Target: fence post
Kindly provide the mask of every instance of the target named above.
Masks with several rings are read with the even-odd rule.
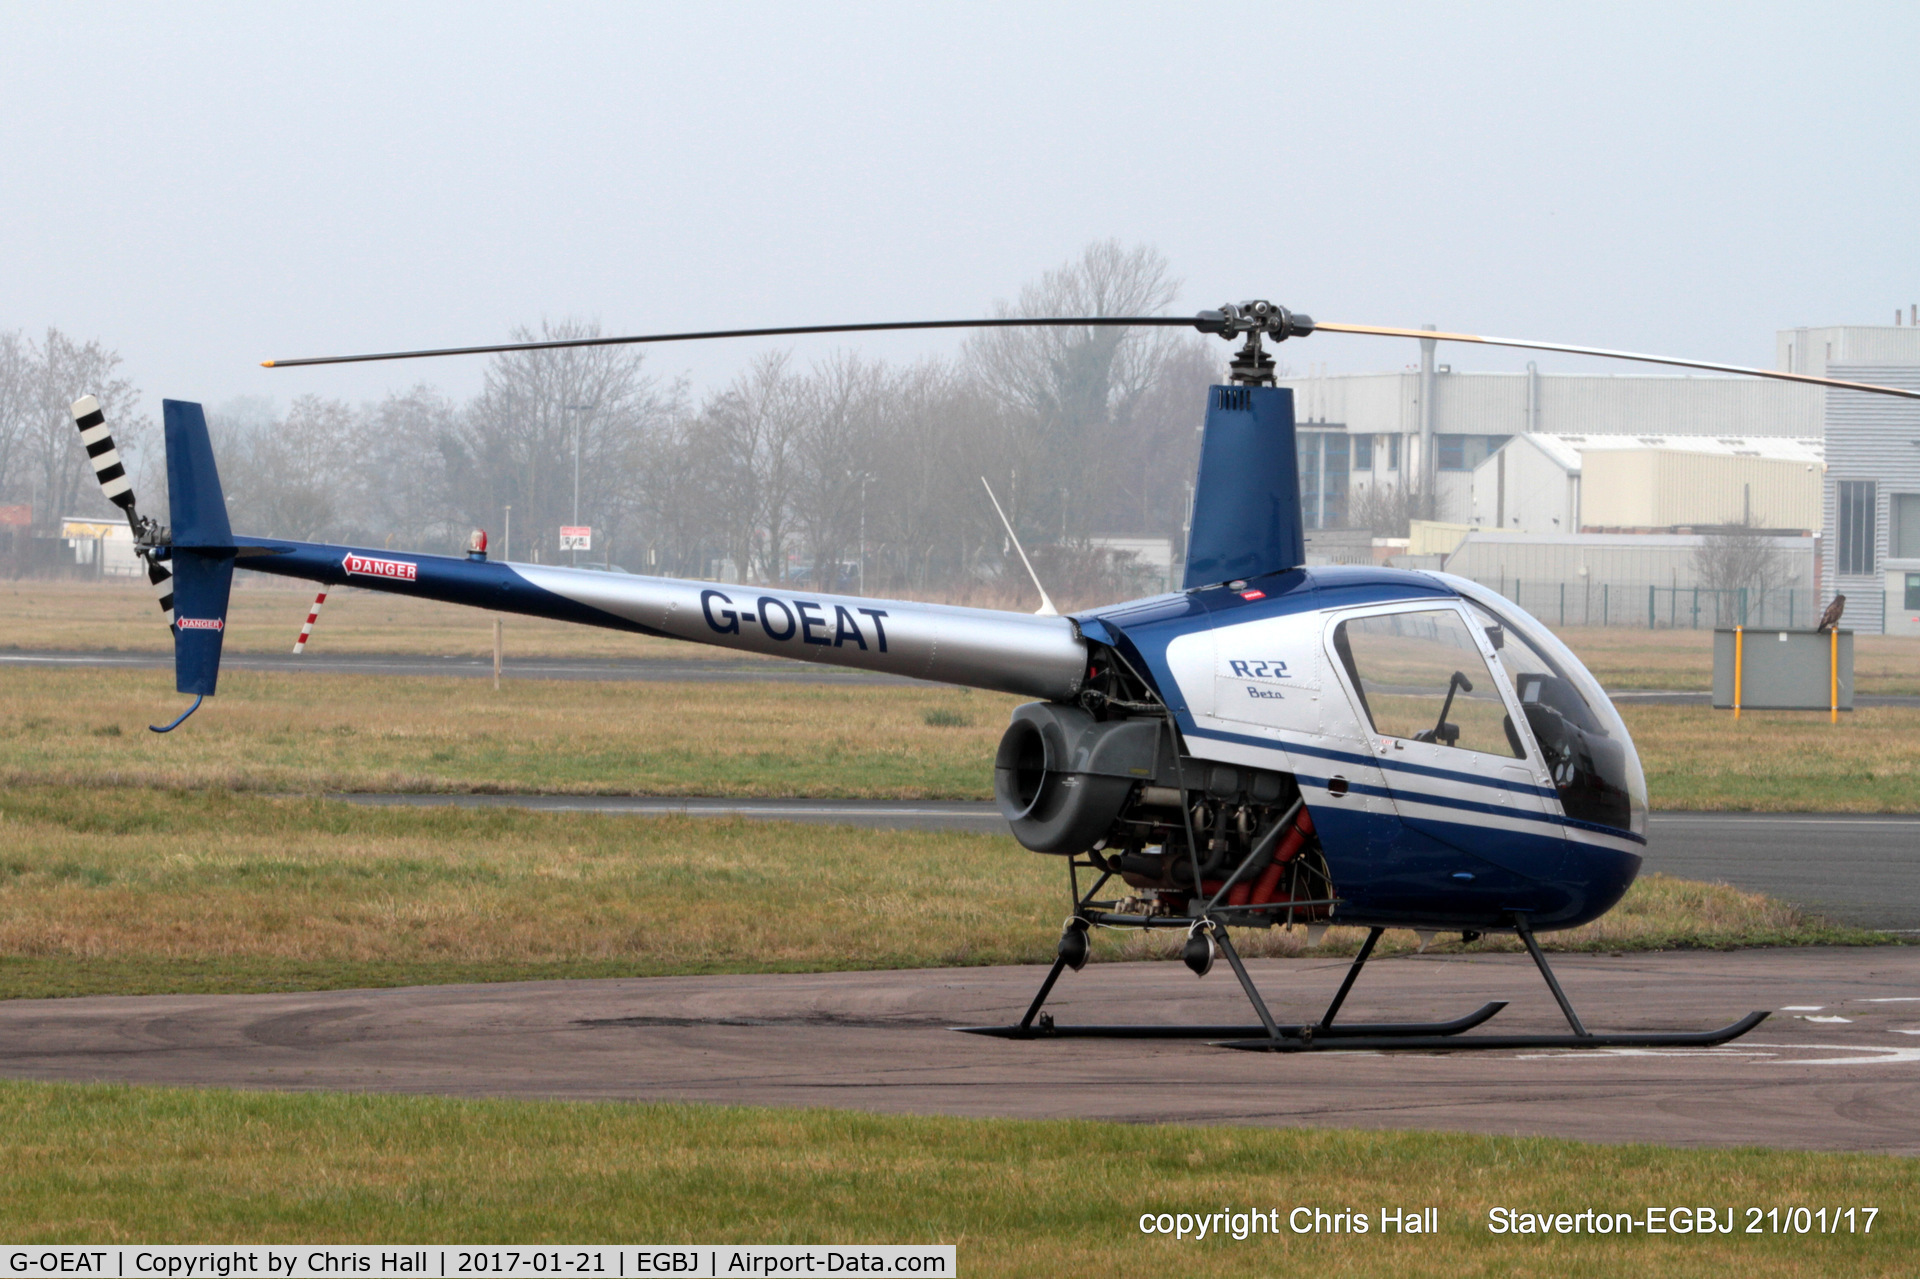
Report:
[[[1603,583],[1603,627],[1608,626],[1610,583]]]
[[[1740,626],[1744,627],[1748,625],[1749,591],[1747,587],[1740,587],[1738,593]]]
[[[1697,585],[1693,588],[1691,629],[1698,629],[1699,615],[1699,589]]]
[[[1565,582],[1561,581],[1559,589],[1559,622],[1560,626],[1564,627],[1566,622],[1566,612],[1565,605],[1566,601]]]
[[[1656,629],[1656,587],[1650,584],[1648,590],[1648,630]]]

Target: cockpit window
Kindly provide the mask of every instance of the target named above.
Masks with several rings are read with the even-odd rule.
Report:
[[[1349,619],[1335,627],[1334,646],[1355,685],[1375,731],[1386,736],[1517,758],[1525,755],[1521,739],[1513,730],[1500,692],[1465,620],[1451,608],[1394,613]]]
[[[1478,604],[1468,601],[1468,607],[1472,615],[1490,635],[1501,637],[1496,642],[1499,662],[1510,678],[1523,706],[1536,703],[1547,705],[1589,733],[1608,736],[1605,728],[1577,687],[1560,667],[1531,643],[1523,632],[1502,622]]]
[[[1471,615],[1491,634],[1502,636],[1497,658],[1512,681],[1530,731],[1539,745],[1568,817],[1620,829],[1635,829],[1635,784],[1645,791],[1630,760],[1624,732],[1612,733],[1571,673],[1512,623],[1470,600]]]

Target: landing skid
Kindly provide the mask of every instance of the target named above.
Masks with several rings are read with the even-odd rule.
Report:
[[[1263,1025],[1059,1025],[1043,1014],[1035,1025],[956,1027],[961,1032],[1018,1040],[1062,1038],[1253,1040],[1248,1046],[1271,1044]],[[1294,1039],[1317,1039],[1431,1037],[1451,1036],[1485,1023],[1508,1005],[1496,1000],[1465,1016],[1447,1022],[1354,1024],[1331,1026],[1317,1024],[1275,1025],[1282,1037]]]
[[[1202,1025],[1059,1025],[1041,1011],[1060,976],[1076,953],[1084,963],[1084,933],[1077,953],[1068,943],[1081,919],[1071,921],[1061,951],[1021,1022],[1006,1026],[956,1027],[962,1032],[1016,1040],[1087,1038],[1130,1039],[1196,1039],[1214,1041],[1216,1046],[1251,1051],[1282,1052],[1333,1051],[1422,1051],[1711,1047],[1730,1042],[1761,1024],[1770,1014],[1762,1009],[1717,1030],[1694,1032],[1589,1032],[1581,1022],[1537,943],[1524,915],[1514,914],[1513,926],[1557,1001],[1573,1033],[1564,1035],[1462,1035],[1465,1031],[1485,1023],[1507,1006],[1504,1001],[1487,1003],[1471,1014],[1446,1022],[1417,1023],[1335,1024],[1334,1020],[1385,929],[1372,928],[1325,1013],[1316,1024],[1276,1024],[1222,926],[1215,923],[1210,932],[1261,1020],[1258,1026]]]
[[[1630,1032],[1575,1035],[1490,1035],[1455,1037],[1442,1036],[1368,1036],[1360,1034],[1331,1041],[1321,1035],[1291,1039],[1247,1038],[1215,1043],[1216,1047],[1275,1052],[1394,1050],[1398,1051],[1487,1050],[1715,1047],[1746,1034],[1767,1018],[1768,1011],[1756,1011],[1729,1025],[1716,1030],[1699,1032]],[[1365,1028],[1348,1028],[1350,1033]]]

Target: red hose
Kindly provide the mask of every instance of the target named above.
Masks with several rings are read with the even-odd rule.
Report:
[[[1277,901],[1276,893],[1287,864],[1301,851],[1313,829],[1307,810],[1303,806],[1292,829],[1284,836],[1276,850],[1273,861],[1260,876],[1249,897],[1249,904],[1265,904]]]

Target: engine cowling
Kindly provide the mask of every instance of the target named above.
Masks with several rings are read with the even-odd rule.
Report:
[[[1086,849],[1113,825],[1138,783],[1152,781],[1166,732],[1157,718],[1101,722],[1080,708],[1054,703],[1028,703],[1017,708],[999,746],[995,763],[995,793],[999,808],[1021,845],[1035,852],[1073,854]]]

